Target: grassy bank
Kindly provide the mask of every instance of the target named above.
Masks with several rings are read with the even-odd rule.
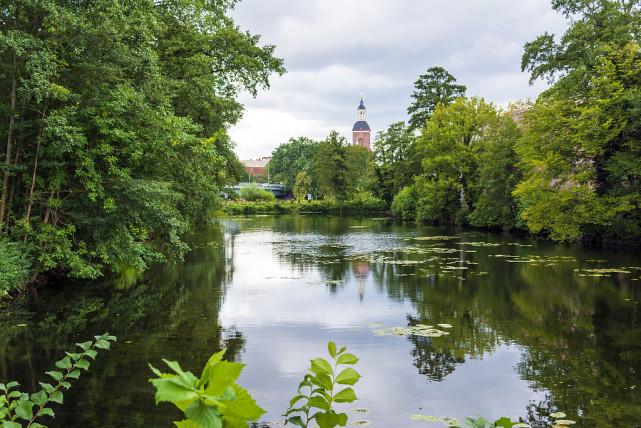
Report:
[[[370,197],[366,198],[359,198],[345,201],[325,200],[303,201],[300,202],[292,200],[281,201],[281,200],[268,202],[260,201],[251,202],[247,201],[230,201],[225,204],[223,209],[226,214],[235,215],[268,214],[286,214],[309,213],[336,215],[352,215],[379,214],[387,212],[387,207],[385,203],[379,199]]]

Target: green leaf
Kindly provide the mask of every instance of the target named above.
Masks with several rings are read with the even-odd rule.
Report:
[[[324,373],[331,376],[333,373],[330,363],[326,360],[322,358],[317,358],[311,361],[311,371],[316,374]]]
[[[64,381],[60,383],[61,386],[68,390],[71,386],[72,385],[68,382]]]
[[[63,393],[60,391],[55,391],[50,395],[49,400],[51,401],[59,404],[63,404]]]
[[[358,382],[361,376],[358,372],[351,368],[346,368],[338,374],[339,375],[335,378],[335,382],[339,384],[352,385]]]
[[[100,339],[98,339],[95,344],[95,347],[99,349],[103,349],[107,350],[110,349],[110,342],[106,340]]]
[[[22,428],[22,425],[18,423],[11,421],[3,421],[1,427],[4,428]],[[33,423],[32,426],[33,428]]]
[[[294,406],[294,404],[295,404],[302,399],[306,398],[306,396],[299,394],[296,395],[290,399],[289,404],[290,407]]]
[[[156,403],[163,402],[174,402],[172,403],[195,400],[199,397],[194,386],[183,385],[176,382],[175,380],[179,376],[175,376],[168,378],[164,378],[150,379],[150,381],[156,389],[155,399]]]
[[[51,385],[47,383],[39,382],[40,385],[47,394],[50,394],[54,392],[55,390],[55,388]]]
[[[337,393],[334,397],[334,401],[340,403],[350,403],[356,400],[357,398],[354,391],[351,387],[349,387],[344,389]]]
[[[223,415],[253,421],[257,421],[266,411],[260,407],[246,389],[245,389],[235,384],[232,387],[236,395],[235,400],[229,402],[225,411]]]
[[[174,422],[177,428],[202,428],[194,422],[189,420],[184,420],[182,421]]]
[[[329,403],[324,397],[320,396],[313,396],[315,397],[311,397],[308,403],[308,406],[311,407],[317,408],[322,410],[329,411],[330,409],[330,405]]]
[[[184,412],[186,416],[200,427],[205,428],[222,428],[222,416],[215,407],[206,405],[199,401],[194,401],[185,408]]]
[[[36,422],[34,422],[28,427],[33,428],[47,428],[46,426]]]
[[[72,367],[71,359],[68,356],[60,360],[55,363],[55,366],[61,369],[71,369]]]
[[[11,381],[13,382],[9,382],[6,386],[6,390],[9,390],[15,388],[20,385],[17,381]]]
[[[63,379],[63,375],[61,372],[55,371],[49,371],[44,373],[48,374],[51,377],[56,381],[59,382]]]
[[[47,400],[48,395],[47,394],[44,390],[41,390],[36,393],[32,394],[30,398],[33,403],[39,406],[41,406],[45,404]]]
[[[286,424],[289,423],[290,423],[297,426],[305,428],[305,425],[301,417],[299,416],[296,416],[286,419]]]
[[[40,409],[40,411],[38,411],[38,415],[39,417],[46,416],[55,417],[55,413],[54,412],[51,408],[45,408],[47,407]]]
[[[82,351],[86,351],[92,346],[93,342],[91,341],[87,341],[87,342],[77,343],[75,344],[84,350]]]
[[[332,381],[329,375],[325,374],[326,373],[322,373],[312,378],[311,377],[312,384],[313,383],[324,389],[328,391],[332,389]]]
[[[81,374],[80,370],[76,369],[73,370],[67,374],[67,377],[73,379],[77,379],[79,378]]]
[[[337,350],[336,345],[334,342],[330,341],[328,343],[328,351],[331,357],[334,358],[335,358],[337,354]]]
[[[337,414],[333,412],[326,412],[322,413],[318,413],[313,416],[320,428],[333,428],[337,426],[345,426],[347,422],[347,416],[345,413]]]
[[[207,372],[208,376],[206,380],[207,383],[206,394],[217,396],[222,395],[231,384],[238,379],[245,365],[239,363],[223,361],[222,360],[209,368]]]
[[[88,361],[84,359],[79,359],[75,364],[75,366],[81,369],[88,371],[90,365],[89,361]]]
[[[7,394],[9,398],[17,398],[21,397],[22,393],[20,391],[16,390],[14,391],[12,391]]]
[[[28,421],[33,417],[33,402],[26,400],[19,400],[14,410],[14,412],[17,417]]]
[[[84,352],[85,355],[93,360],[95,360],[95,359],[97,355],[97,351],[90,349]]]
[[[359,360],[356,356],[350,353],[346,353],[339,356],[338,361],[337,359],[337,364],[356,364]]]

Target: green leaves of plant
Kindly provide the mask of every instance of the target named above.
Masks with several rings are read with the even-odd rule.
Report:
[[[48,403],[54,403],[63,404],[64,398],[62,390],[71,388],[70,379],[78,379],[80,375],[80,368],[87,370],[90,366],[86,358],[94,359],[97,354],[96,348],[101,344],[102,349],[108,349],[110,343],[117,339],[113,336],[106,334],[101,336],[96,336],[96,342],[90,341],[77,344],[83,351],[79,353],[66,353],[65,357],[54,364],[59,370],[49,371],[45,373],[54,380],[54,384],[39,382],[41,389],[30,395],[15,388],[20,385],[16,382],[11,382],[7,384],[0,384],[0,391],[4,391],[5,395],[0,395],[0,428],[22,428],[21,424],[14,420],[21,419],[29,422],[28,427],[33,428],[47,428],[34,420],[46,416],[55,417],[52,408],[46,407]]]
[[[156,389],[156,402],[171,402],[182,411],[188,419],[174,423],[180,428],[247,428],[247,421],[256,421],[264,414],[264,410],[257,405],[255,401],[245,389],[234,383],[238,378],[244,368],[243,364],[221,360],[226,350],[222,350],[209,358],[199,378],[190,372],[183,370],[177,362],[162,360],[175,374],[162,373],[157,369],[150,365],[151,370],[157,377],[149,380]]]
[[[330,341],[327,346],[328,353],[332,360],[334,365],[322,357],[311,360],[310,370],[311,374],[307,374],[300,383],[297,394],[290,401],[290,408],[285,412],[286,424],[307,428],[313,418],[320,428],[333,428],[337,426],[343,426],[347,424],[348,416],[344,413],[337,413],[333,407],[333,403],[350,403],[358,399],[352,387],[347,387],[336,393],[334,391],[337,385],[354,385],[361,377],[359,373],[351,367],[339,371],[339,365],[352,365],[357,363],[358,358],[352,354],[346,353],[345,346],[338,349],[335,343]]]

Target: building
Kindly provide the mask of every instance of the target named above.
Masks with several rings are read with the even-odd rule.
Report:
[[[361,100],[357,110],[358,121],[354,125],[352,130],[353,136],[353,145],[359,145],[371,151],[371,130],[365,118],[366,112],[366,108],[361,97]]]
[[[241,161],[245,168],[250,179],[258,177],[265,177],[268,173],[267,169],[267,165],[271,159],[271,156],[267,157],[262,157],[258,159],[254,159],[244,160]]]

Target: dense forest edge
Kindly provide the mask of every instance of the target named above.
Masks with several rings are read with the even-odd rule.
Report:
[[[241,118],[243,107],[237,99],[242,90],[254,95],[269,87],[270,77],[285,72],[283,60],[276,56],[274,46],[261,44],[258,36],[240,29],[229,15],[236,1],[100,1],[90,4],[61,1],[3,2],[0,17],[1,92],[2,182],[0,204],[0,298],[10,296],[41,273],[93,279],[109,272],[143,271],[154,262],[180,261],[189,249],[182,237],[191,226],[208,220],[223,207],[221,193],[245,174],[226,131]],[[517,229],[562,242],[583,241],[638,245],[641,235],[641,134],[641,12],[637,1],[552,0],[552,7],[568,19],[568,30],[559,37],[546,33],[525,45],[521,67],[533,80],[545,79],[551,86],[534,101],[519,101],[504,110],[478,96],[467,96],[467,88],[442,67],[431,67],[416,81],[407,121],[393,124],[376,136],[373,152],[350,144],[335,131],[319,142],[301,136],[275,149],[269,168],[271,177],[284,183],[298,201],[313,193],[317,208],[351,206],[390,209],[396,217],[415,222],[509,230]]]

